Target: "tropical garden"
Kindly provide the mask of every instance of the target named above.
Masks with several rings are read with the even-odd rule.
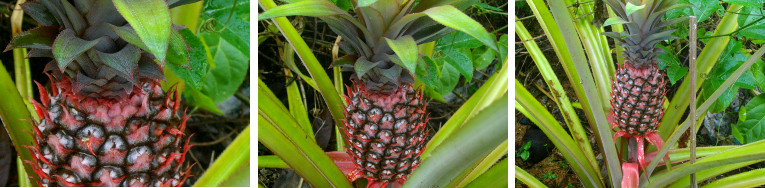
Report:
[[[765,2],[732,0],[570,0],[558,1],[527,0],[515,2],[515,89],[515,154],[516,186],[523,187],[756,187],[765,184],[762,174],[764,169],[765,125],[765,97],[762,93],[765,86],[765,47]]]
[[[0,119],[0,187],[59,186],[205,186],[250,186],[250,109],[249,54],[250,2],[246,0],[220,1],[178,0],[15,0],[0,0],[0,42],[5,47],[0,56]]]
[[[509,2],[476,0],[289,0],[281,1],[259,0],[258,24],[258,185],[262,187],[470,187],[508,187],[508,73],[508,14]]]

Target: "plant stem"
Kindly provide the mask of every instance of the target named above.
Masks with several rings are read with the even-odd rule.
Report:
[[[696,87],[696,71],[697,45],[697,31],[696,16],[690,16],[690,40],[690,47],[689,52],[690,60],[689,64],[690,68],[691,89]],[[690,127],[690,163],[694,164],[696,160],[696,122],[694,118],[696,113],[696,92],[694,89],[691,93],[690,106],[689,120],[691,124]],[[696,177],[696,173],[691,173],[691,188],[697,188]]]

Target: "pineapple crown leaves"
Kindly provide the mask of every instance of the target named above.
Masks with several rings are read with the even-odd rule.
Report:
[[[77,0],[71,1],[44,0],[26,2],[21,6],[27,14],[42,25],[15,36],[4,51],[16,48],[31,48],[28,57],[50,57],[55,59],[56,67],[78,81],[78,85],[103,82],[97,80],[119,80],[128,89],[128,83],[137,84],[137,79],[146,78],[159,80],[163,79],[161,69],[165,61],[187,68],[190,60],[189,47],[178,31],[181,27],[174,27],[170,20],[168,8],[196,1],[197,0],[141,0],[128,2],[124,0]]]
[[[666,30],[665,27],[679,23],[687,20],[687,17],[683,17],[661,21],[661,18],[666,12],[673,9],[686,7],[690,4],[678,4],[678,0],[608,0],[606,1],[618,17],[609,18],[603,25],[624,24],[626,27],[625,31],[620,33],[608,32],[602,34],[613,38],[629,52],[623,55],[632,63],[635,63],[636,67],[641,68],[649,65],[656,60],[656,54],[662,51],[655,46],[661,41],[668,40],[677,38],[671,34],[677,29],[672,29]]]
[[[351,62],[356,66],[362,66],[354,68],[359,77],[373,69],[382,69],[381,74],[386,75],[397,75],[399,69],[385,70],[395,67],[403,68],[404,72],[414,73],[419,56],[416,45],[436,40],[457,29],[474,37],[492,49],[498,51],[497,46],[488,32],[477,22],[460,11],[475,3],[475,0],[422,0],[415,4],[416,0],[361,0],[354,2],[355,17],[349,14],[328,1],[322,0],[305,0],[278,6],[260,14],[258,20],[297,15],[318,17],[327,23],[334,32],[346,40],[340,43],[341,48],[348,54],[354,54],[365,61],[341,59],[332,65],[346,65]]]

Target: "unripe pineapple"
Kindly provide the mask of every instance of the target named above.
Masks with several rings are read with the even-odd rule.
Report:
[[[51,80],[51,93],[38,83],[40,94],[39,102],[33,101],[36,112],[40,119],[34,126],[34,146],[27,146],[32,153],[33,160],[28,162],[38,177],[42,186],[181,186],[189,175],[184,165],[185,155],[189,149],[188,140],[189,136],[184,133],[186,116],[179,117],[179,100],[172,89],[167,95],[158,84],[164,77],[162,71],[163,63],[155,61],[154,56],[122,38],[115,30],[136,33],[117,11],[111,0],[68,1],[64,0],[28,1],[21,6],[25,12],[42,25],[17,36],[5,50],[20,47],[30,48],[30,57],[49,57],[55,59],[45,67]],[[39,40],[28,41],[31,37]]]

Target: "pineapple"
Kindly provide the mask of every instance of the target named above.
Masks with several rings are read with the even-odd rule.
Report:
[[[367,5],[361,5],[362,1],[354,2],[353,11],[358,14],[353,16],[333,5],[329,1],[307,0],[283,5],[266,11],[259,16],[260,20],[280,16],[301,15],[316,16],[325,21],[332,30],[345,40],[339,45],[347,55],[332,64],[354,72],[351,86],[347,86],[344,128],[344,133],[347,138],[347,153],[355,160],[356,168],[369,182],[370,187],[382,187],[394,183],[404,183],[407,177],[420,163],[419,155],[424,151],[426,135],[425,127],[429,119],[426,110],[427,104],[420,89],[414,87],[414,62],[410,64],[402,63],[405,58],[401,54],[417,50],[408,49],[404,52],[391,47],[397,41],[410,42],[411,46],[433,41],[454,31],[427,16],[422,12],[433,11],[459,11],[471,6],[477,0],[432,1],[400,0],[379,0]],[[323,12],[307,11],[303,13],[296,11],[307,7],[315,7],[327,11]],[[440,19],[452,19],[457,16],[469,17],[455,13]],[[478,23],[471,19],[476,26],[481,27]],[[484,29],[485,36],[490,36]]]
[[[612,110],[610,119],[614,127],[619,127],[613,139],[622,136],[636,139],[636,148],[630,146],[631,150],[637,150],[637,162],[642,168],[644,164],[644,138],[661,149],[663,142],[655,131],[664,113],[662,107],[666,93],[666,75],[664,70],[658,70],[658,63],[657,54],[663,51],[655,45],[664,40],[677,38],[671,35],[676,29],[664,29],[664,27],[684,20],[684,18],[661,21],[662,16],[669,10],[679,7],[676,0],[607,0],[608,5],[613,9],[617,16],[609,19],[620,19],[627,22],[625,26],[625,31],[621,33],[603,33],[606,35],[615,38],[618,44],[625,49],[624,55],[625,63],[619,67],[612,82],[611,102]]]
[[[55,58],[46,66],[51,82],[51,94],[37,82],[40,95],[39,102],[33,101],[36,112],[40,119],[34,126],[34,146],[26,146],[32,153],[33,161],[25,161],[30,164],[39,178],[39,186],[181,186],[189,175],[188,170],[182,167],[186,153],[189,149],[188,135],[184,134],[186,116],[178,117],[180,102],[173,89],[166,94],[158,84],[163,78],[163,64],[156,63],[153,56],[123,39],[114,30],[118,28],[132,30],[127,22],[117,11],[111,0],[72,1],[44,0],[23,3],[22,7],[32,18],[42,25],[19,35],[8,46],[5,51],[19,47],[30,48],[29,56]],[[84,41],[91,46],[84,51],[70,50],[64,53],[55,53],[54,40],[36,40],[31,43],[20,42],[22,37],[32,37],[42,39],[52,39],[80,44]]]

